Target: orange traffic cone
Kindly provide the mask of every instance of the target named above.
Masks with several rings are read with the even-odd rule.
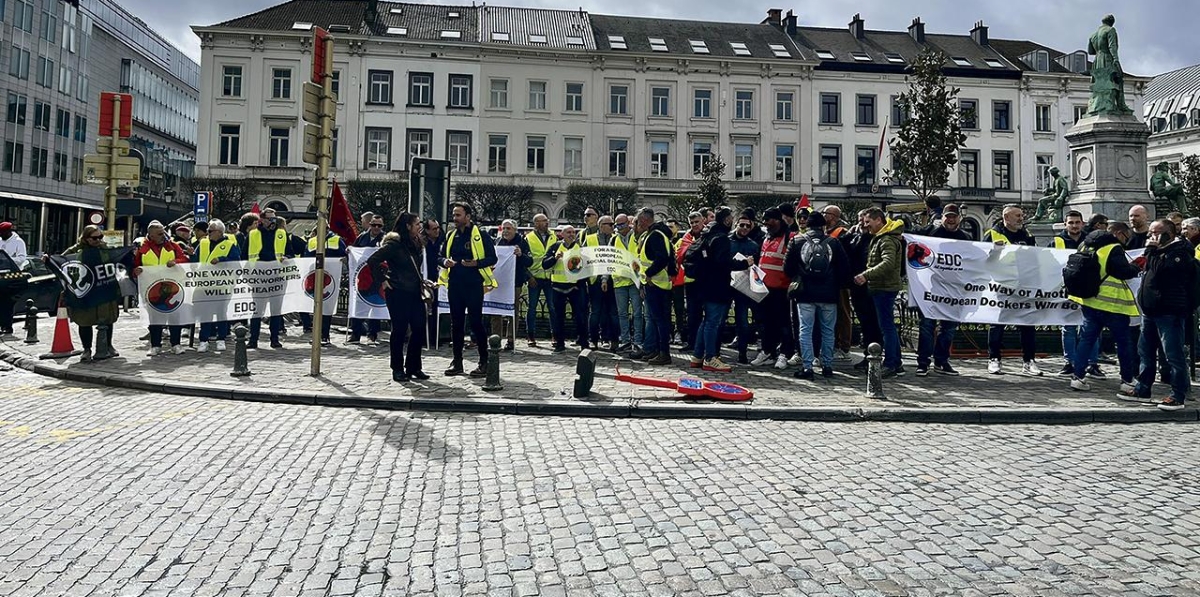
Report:
[[[52,343],[51,352],[39,356],[40,359],[55,359],[72,357],[81,354],[81,351],[75,350],[73,344],[72,337],[67,316],[67,310],[60,296],[54,335]]]

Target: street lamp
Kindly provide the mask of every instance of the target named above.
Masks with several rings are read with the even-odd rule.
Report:
[[[175,191],[172,189],[165,189],[162,194],[162,199],[166,207],[166,211],[169,217],[172,211],[172,205],[174,201],[175,197]]]

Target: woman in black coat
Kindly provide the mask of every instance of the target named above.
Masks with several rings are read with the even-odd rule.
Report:
[[[422,298],[423,279],[420,273],[420,261],[423,257],[423,238],[421,234],[421,220],[416,214],[405,212],[399,216],[392,231],[386,235],[380,247],[368,260],[368,266],[385,299],[392,325],[390,348],[393,381],[406,383],[412,379],[425,380],[430,378],[422,370],[421,351],[425,341],[426,319],[426,305]],[[406,333],[408,333],[407,350],[402,352]]]

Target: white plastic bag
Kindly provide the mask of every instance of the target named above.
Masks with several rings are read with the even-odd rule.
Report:
[[[759,266],[755,265],[745,270],[737,271],[732,272],[731,281],[731,286],[735,289],[756,302],[760,302],[768,295],[768,290],[763,281],[765,273]]]

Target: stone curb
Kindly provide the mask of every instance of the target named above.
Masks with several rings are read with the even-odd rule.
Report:
[[[507,399],[467,398],[442,399],[421,397],[337,396],[308,392],[254,391],[224,387],[204,387],[168,381],[155,382],[103,372],[92,372],[50,363],[0,345],[0,360],[43,376],[77,382],[194,397],[286,404],[427,412],[617,418],[764,420],[818,422],[887,422],[953,424],[1031,424],[1054,425],[1179,422],[1200,422],[1200,410],[1193,407],[1177,412],[1166,412],[1155,409],[1110,408],[1096,409],[1060,408],[913,408],[891,407],[867,408],[756,406],[738,403],[701,403],[636,399],[608,401],[528,401]]]

